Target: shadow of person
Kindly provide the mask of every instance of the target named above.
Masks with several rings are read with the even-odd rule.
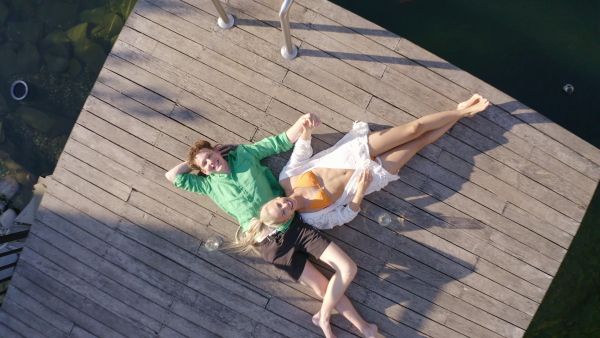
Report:
[[[498,107],[492,107],[484,114],[460,121],[440,139],[422,150],[399,172],[400,180],[391,183],[381,191],[368,195],[362,203],[360,216],[348,224],[325,232],[355,261],[361,270],[346,293],[366,320],[373,320],[382,331],[394,336],[418,336],[423,334],[439,336],[458,331],[468,335],[477,332],[489,334],[489,318],[482,311],[491,311],[505,320],[513,315],[518,324],[491,328],[507,334],[521,331],[527,315],[519,311],[506,315],[505,304],[491,306],[461,299],[466,294],[475,295],[490,303],[506,301],[490,292],[487,286],[478,287],[479,281],[491,282],[488,278],[489,257],[481,257],[482,248],[489,249],[491,235],[499,232],[490,225],[487,217],[478,218],[477,212],[493,213],[500,218],[507,203],[471,179],[473,175],[489,177],[509,185],[513,176],[505,174],[514,170],[497,159],[509,149],[502,146],[510,142],[506,135],[511,126],[505,123],[501,127],[486,118],[486,114],[507,114]],[[505,293],[524,292],[518,289],[522,281],[508,281]],[[377,222],[382,212],[392,219],[386,227],[380,227]],[[342,319],[332,319],[333,324],[352,331]],[[370,124],[371,130],[381,130],[390,126]],[[487,270],[481,275],[476,267],[483,263]],[[320,265],[320,269],[330,278],[331,274],[328,268]],[[514,124],[523,123],[520,119],[508,118]],[[453,319],[447,324],[443,324],[450,315]],[[475,322],[467,325],[462,329],[462,322]],[[282,168],[274,168],[275,173]]]

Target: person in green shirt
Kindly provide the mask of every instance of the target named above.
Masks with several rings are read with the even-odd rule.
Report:
[[[322,122],[315,114],[305,114],[285,132],[277,136],[269,137],[250,145],[239,145],[225,157],[221,154],[228,149],[221,146],[213,148],[208,141],[199,141],[190,149],[187,161],[179,164],[164,174],[175,186],[201,194],[207,195],[226,212],[236,218],[240,224],[243,234],[248,229],[250,220],[258,216],[260,208],[271,199],[284,196],[284,191],[270,169],[260,164],[260,159],[290,150],[306,128],[313,129]],[[333,307],[359,329],[365,337],[374,337],[377,332],[377,326],[366,322],[357,312],[344,293],[357,271],[357,266],[343,250],[313,227],[305,223],[297,215],[285,223],[271,229],[269,234],[251,235],[256,243],[253,247],[268,262],[287,273],[292,279],[312,288],[323,301],[322,309],[313,316],[313,323],[321,327],[328,338],[333,336],[329,321]],[[328,264],[336,271],[329,281],[308,260],[309,254]],[[192,170],[199,170],[201,175],[190,174]]]

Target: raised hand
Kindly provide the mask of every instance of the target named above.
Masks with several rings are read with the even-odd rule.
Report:
[[[213,149],[217,152],[223,157],[227,157],[228,156],[230,151],[234,149],[234,147],[230,145],[225,145],[218,143],[214,145]]]
[[[311,113],[307,113],[309,114],[306,114],[301,117],[303,130],[307,131],[305,130],[311,131],[320,125],[321,125],[321,121],[319,117],[316,115]]]

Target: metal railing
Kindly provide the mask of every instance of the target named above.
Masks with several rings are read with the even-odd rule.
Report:
[[[218,24],[221,28],[226,29],[230,28],[232,27],[234,23],[234,19],[232,15],[225,12],[219,0],[211,0],[219,15]]]
[[[292,59],[297,56],[298,48],[292,44],[289,17],[289,12],[294,0],[284,0],[281,7],[279,14],[284,41],[284,45],[281,49],[281,55],[287,59]],[[211,0],[217,11],[219,16],[218,25],[222,28],[226,29],[232,27],[234,23],[234,19],[232,15],[225,12],[219,0]]]
[[[289,18],[289,12],[294,0],[284,0],[280,10],[279,14],[284,41],[284,45],[281,50],[282,56],[287,59],[292,59],[296,57],[298,50],[296,46],[292,44],[291,38],[291,34]]]

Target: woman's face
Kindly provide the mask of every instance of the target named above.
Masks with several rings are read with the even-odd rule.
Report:
[[[293,215],[296,209],[297,205],[297,201],[289,197],[278,197],[268,202],[265,206],[266,211],[271,217],[276,224],[281,224],[287,222]]]

